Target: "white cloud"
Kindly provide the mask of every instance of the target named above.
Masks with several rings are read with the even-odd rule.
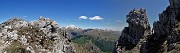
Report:
[[[76,29],[80,28],[74,25],[70,25],[65,27],[68,28],[75,29],[76,27]]]
[[[89,20],[102,20],[103,18],[99,16],[90,17],[85,16],[81,16],[80,15],[79,20],[84,19],[88,19],[89,18]]]
[[[83,19],[87,19],[89,17],[85,16],[81,16],[78,18]]]
[[[23,18],[29,17],[27,16],[23,16]]]
[[[99,16],[95,16],[88,19],[93,20],[101,20],[104,19]]]

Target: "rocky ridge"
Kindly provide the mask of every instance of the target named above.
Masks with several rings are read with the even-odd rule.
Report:
[[[178,0],[169,0],[170,4],[171,5],[167,7],[166,10],[159,14],[159,21],[155,21],[153,24],[153,27],[151,31],[149,27],[145,29],[144,29],[145,27],[141,29],[137,29],[132,27],[131,24],[136,24],[137,22],[137,20],[135,20],[142,17],[138,16],[140,15],[131,16],[129,17],[129,16],[132,11],[131,11],[127,17],[127,21],[130,27],[125,27],[118,41],[117,40],[116,51],[114,52],[119,53],[179,53],[180,51],[180,43],[179,45],[180,37],[180,19],[180,1]],[[135,26],[141,28],[143,25],[148,26],[150,26],[149,25],[142,23],[139,24],[141,25],[137,25]],[[139,41],[132,41],[135,40],[139,40],[134,38],[134,37],[144,37],[142,38],[138,38],[141,40]],[[132,47],[132,43],[138,43],[133,46]],[[142,32],[140,31],[143,31],[148,34],[145,34]],[[132,18],[135,17],[136,19],[128,19],[131,18]],[[133,10],[134,13],[140,11],[135,11]],[[130,30],[130,28],[134,29],[134,31],[132,30]],[[137,34],[138,31],[141,34]],[[126,49],[126,47],[129,48],[131,49]],[[130,20],[133,20],[130,22],[128,22]],[[143,20],[141,19],[142,20],[138,20],[139,21]],[[146,22],[148,22],[147,19]],[[131,31],[132,33],[129,32]],[[140,36],[137,36],[138,35]]]
[[[75,53],[75,48],[70,44],[70,40],[69,37],[63,29],[59,28],[59,25],[54,21],[48,18],[45,18],[41,16],[39,20],[36,20],[31,22],[25,21],[21,19],[17,18],[13,18],[1,24],[0,25],[0,53]]]
[[[180,52],[179,48],[180,48],[179,40],[180,41],[179,27],[180,27],[178,23],[179,23],[180,19],[179,21],[180,16],[179,18],[180,14],[180,1],[178,0],[169,0],[170,4],[171,5],[167,7],[166,10],[159,14],[159,21],[155,21],[153,24],[153,30],[151,31],[154,31],[152,35],[152,37],[151,35],[145,44],[145,49],[144,49],[146,53],[149,52],[153,53],[155,52],[159,52],[163,53],[161,52],[172,53],[178,53]]]

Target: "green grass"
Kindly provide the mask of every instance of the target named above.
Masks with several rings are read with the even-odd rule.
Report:
[[[104,52],[112,52],[115,47],[115,42],[111,41],[107,41],[103,39],[101,40],[97,40],[99,41],[95,40],[93,41],[95,45],[99,48]]]
[[[86,36],[81,36],[83,37],[76,38],[72,40],[74,42],[80,44],[84,44],[89,42],[90,40],[90,38]]]

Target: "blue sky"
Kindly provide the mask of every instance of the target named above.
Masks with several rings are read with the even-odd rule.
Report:
[[[151,26],[154,21],[158,20],[158,14],[165,10],[166,8],[169,4],[168,0],[0,0],[0,23],[1,23],[13,17],[18,17],[28,21],[36,20],[40,18],[38,17],[41,16],[48,17],[58,22],[60,26],[64,26],[73,25],[77,26],[81,28],[98,28],[116,30],[121,30],[126,26],[127,26],[126,20],[126,16],[130,10],[134,9],[134,8],[138,9],[141,8],[145,8],[147,11],[147,13]],[[78,17],[83,16],[88,18],[85,19],[81,19]],[[102,18],[100,19],[94,20],[90,18]]]

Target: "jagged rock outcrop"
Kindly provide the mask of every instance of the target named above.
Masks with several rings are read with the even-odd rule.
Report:
[[[137,22],[136,19],[130,19],[130,20],[130,22],[128,18],[127,21],[129,23],[136,24],[136,25],[136,27],[141,27],[141,29],[134,29],[132,26],[135,26],[129,24],[129,27],[125,27],[125,29],[123,29],[123,31],[119,39],[116,48],[117,46],[116,52],[119,53],[129,52],[132,53],[180,53],[180,1],[178,0],[169,0],[170,2],[170,6],[168,6],[166,10],[159,14],[159,21],[156,21],[153,23],[152,34],[150,32],[147,37],[146,34],[142,33],[142,31],[147,31],[145,32],[149,31],[148,32],[150,31],[150,27],[144,27],[144,28],[141,26],[149,26],[144,24],[143,25],[143,21],[140,25],[137,25],[136,22]],[[130,17],[130,18],[133,17],[139,17],[139,15],[134,15],[134,16],[130,16]],[[140,45],[139,49],[134,49],[138,46],[136,45]],[[145,41],[141,41],[141,40],[141,36],[142,37],[144,36],[144,38],[142,38]],[[126,47],[132,49],[127,50]],[[140,39],[140,41],[136,41],[134,40],[139,40]],[[139,32],[140,34],[136,33]],[[137,37],[138,38],[135,38],[133,37]],[[127,17],[129,18],[129,15]],[[133,36],[131,35],[132,33],[133,35]],[[135,44],[136,43],[137,43],[139,44]],[[134,43],[135,45],[133,46]],[[139,37],[140,37],[139,39],[138,36]],[[125,46],[125,50],[124,48]],[[130,14],[131,15],[132,13]],[[131,26],[131,29],[130,27]],[[144,30],[141,30],[142,29]],[[137,36],[134,36],[135,35]]]
[[[118,41],[116,52],[120,52],[124,53],[122,52],[142,53],[164,53],[162,52],[169,53],[179,53],[180,51],[180,1],[178,0],[169,0],[170,2],[170,6],[168,6],[166,10],[159,14],[159,21],[156,21],[153,23],[152,34],[150,34],[147,36],[140,34],[136,34],[136,32],[134,31],[140,32],[142,33],[140,29],[135,29],[131,30],[132,28],[130,30],[130,27],[125,27],[125,28],[122,33]],[[137,42],[132,40],[137,40],[132,36],[128,34],[141,35],[139,36],[133,36],[136,37],[140,37],[144,36],[147,37],[143,39],[146,40],[142,43],[141,44],[140,49],[133,49],[138,45],[134,45],[134,46],[133,48],[132,45],[134,43],[139,43]],[[127,18],[127,22],[130,23],[137,24],[136,23],[136,19],[129,19],[133,21],[129,21]],[[132,49],[128,50],[122,49],[125,47],[131,48],[132,47]],[[138,17],[138,15],[134,15],[133,17]],[[139,27],[139,25],[137,25],[135,26]],[[150,30],[149,28],[151,27],[148,27],[148,30]],[[144,25],[140,25],[141,26],[145,25],[143,24]],[[130,24],[128,25],[131,26]],[[142,28],[143,29],[146,27]],[[129,32],[131,31],[132,33]],[[143,41],[138,41],[141,42]]]
[[[126,22],[128,23],[128,27],[125,27],[122,32],[120,37],[116,44],[116,52],[119,53],[134,53],[136,50],[136,52],[140,52],[140,48],[142,43],[145,42],[144,39],[146,36],[151,34],[150,29],[150,27],[146,13],[146,10],[142,8],[138,10],[135,9],[130,12],[129,13],[127,16],[127,20]]]
[[[21,19],[17,18],[13,18],[1,24],[0,25],[0,53],[5,53],[3,52],[12,53],[75,53],[75,49],[70,43],[69,37],[63,29],[59,28],[58,24],[54,21],[48,18],[44,18],[41,16],[39,20],[36,20],[31,22],[25,21]]]
[[[179,48],[180,50],[180,43],[179,45],[180,41],[179,43],[180,39],[180,33],[179,35],[180,31],[179,33],[180,29],[179,31],[180,25],[179,27],[180,23],[179,25],[180,21],[179,23],[180,19],[179,21],[180,17],[179,18],[180,14],[180,1],[178,0],[169,0],[170,2],[170,6],[167,7],[166,10],[159,14],[159,21],[155,21],[153,24],[153,31],[154,31],[152,35],[149,37],[148,38],[146,44],[145,42],[145,46],[144,50],[147,50],[142,52],[147,53],[147,52],[154,53],[160,53],[165,52],[174,53],[178,53],[180,52]]]

